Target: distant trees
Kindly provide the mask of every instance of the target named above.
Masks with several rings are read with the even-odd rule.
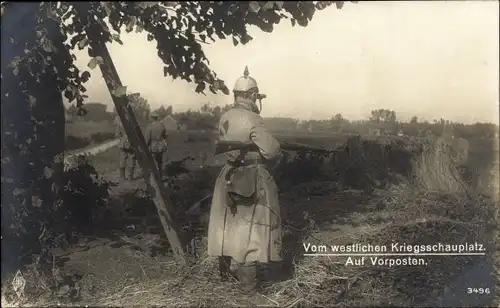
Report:
[[[114,112],[107,112],[107,106],[104,104],[96,102],[92,102],[85,104],[85,111],[84,115],[79,115],[79,109],[74,105],[69,106],[66,110],[67,115],[73,117],[77,117],[81,120],[86,121],[102,122],[103,121],[112,121],[114,117]]]
[[[151,109],[147,100],[144,98],[138,93],[134,93],[129,95],[128,96],[136,117],[139,123],[144,123],[148,121],[149,120],[149,116],[151,112]]]
[[[264,121],[267,129],[276,131],[279,130],[296,130],[298,125],[298,119],[295,119],[283,117],[273,117],[271,118],[265,118]]]
[[[386,109],[375,109],[377,110],[372,110],[371,113],[370,121],[376,123],[395,123],[396,121],[396,115],[395,111],[390,110]]]
[[[371,128],[378,128],[384,133],[395,135],[400,131],[409,136],[418,136],[425,137],[441,135],[445,126],[453,124],[455,136],[466,139],[481,138],[493,139],[495,133],[498,129],[494,124],[484,123],[479,123],[468,125],[460,123],[456,123],[443,119],[428,121],[419,121],[417,116],[413,116],[408,122],[397,121],[396,112],[388,109],[377,109],[372,111],[368,120],[351,121],[347,119],[339,112],[327,120],[311,120],[301,121],[297,119],[282,117],[274,117],[264,118],[266,127],[272,131],[281,131],[306,130],[310,127],[313,132],[340,133],[353,133],[368,134]],[[174,113],[172,105],[163,105],[155,110],[162,119],[172,114],[179,123],[190,129],[204,129],[208,130],[216,128],[219,119],[222,114],[231,108],[233,104],[222,106],[212,106],[207,102],[197,110],[190,110]],[[106,105],[99,103],[88,103],[84,105],[87,114],[78,118],[97,122],[114,118],[115,112],[106,112]],[[143,98],[138,94],[131,94],[137,118],[142,122],[147,122],[151,109],[147,100]],[[77,116],[78,108],[72,105],[66,111],[69,116]]]
[[[332,129],[335,132],[342,132],[346,121],[342,115],[343,114],[337,113],[330,121]]]
[[[164,104],[154,111],[159,115],[160,119],[162,119],[168,116],[168,115],[172,115],[173,109],[173,107],[171,105],[166,108],[165,108]]]

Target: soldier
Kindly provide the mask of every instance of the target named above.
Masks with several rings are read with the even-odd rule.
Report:
[[[151,115],[153,122],[148,128],[145,138],[148,146],[152,154],[161,175],[164,169],[164,153],[166,152],[167,148],[166,142],[167,136],[165,125],[159,121],[159,115],[155,110]]]
[[[216,181],[211,207],[208,237],[208,254],[219,258],[219,270],[223,279],[231,275],[229,270],[232,259],[238,264],[237,277],[245,293],[255,294],[258,286],[257,275],[257,263],[267,263],[282,260],[281,251],[282,244],[281,219],[277,188],[273,178],[268,170],[270,166],[276,166],[281,156],[280,144],[265,128],[260,113],[262,106],[257,107],[256,100],[266,96],[260,94],[255,78],[250,77],[246,68],[243,76],[236,81],[234,88],[234,106],[221,116],[219,123],[219,137],[221,141],[251,142],[256,146],[254,150],[233,150],[225,153],[228,159],[227,163],[222,169]]]
[[[136,159],[134,150],[131,146],[122,124],[118,115],[115,119],[116,131],[115,135],[119,140],[119,147],[121,151],[120,166],[120,178],[123,180],[134,180],[134,174],[136,163]]]

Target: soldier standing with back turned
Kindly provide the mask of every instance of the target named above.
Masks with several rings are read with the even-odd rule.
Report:
[[[208,237],[208,254],[219,258],[219,271],[224,280],[230,274],[231,259],[238,264],[237,277],[244,292],[250,294],[256,294],[258,285],[257,272],[259,263],[267,263],[282,260],[281,251],[282,244],[281,219],[277,187],[272,176],[268,170],[270,166],[275,165],[281,154],[280,144],[265,128],[260,113],[262,106],[258,107],[256,102],[261,96],[255,79],[250,76],[246,67],[244,75],[237,80],[233,90],[234,94],[234,107],[221,116],[219,124],[219,140],[226,141],[247,143],[251,142],[256,145],[256,150],[234,150],[225,153],[228,161],[221,171],[216,181],[211,207]]]
[[[118,115],[115,119],[116,131],[115,135],[119,140],[119,145],[121,157],[120,158],[120,179],[125,180],[133,180],[136,163],[136,159],[134,150],[131,146],[126,133]]]
[[[164,153],[166,152],[167,148],[166,142],[167,136],[165,125],[159,121],[159,115],[155,110],[151,115],[153,122],[148,128],[145,138],[148,146],[152,154],[161,176],[164,170]]]

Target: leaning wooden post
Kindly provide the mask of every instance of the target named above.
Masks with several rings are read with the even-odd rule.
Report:
[[[188,264],[188,259],[183,247],[179,234],[180,229],[172,218],[173,211],[170,207],[172,203],[162,182],[160,174],[146,143],[131,106],[125,93],[116,93],[123,92],[123,86],[105,43],[100,37],[99,27],[94,20],[89,19],[93,16],[88,14],[89,2],[78,3],[74,2],[75,8],[82,22],[86,27],[89,44],[95,56],[101,56],[103,61],[99,61],[99,66],[101,70],[105,81],[114,103],[118,114],[128,138],[136,154],[139,164],[143,171],[143,176],[155,204],[166,235],[169,242],[176,257]]]

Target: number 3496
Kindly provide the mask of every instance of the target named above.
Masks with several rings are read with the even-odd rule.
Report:
[[[489,294],[491,293],[490,288],[467,288],[467,293],[470,294]]]

